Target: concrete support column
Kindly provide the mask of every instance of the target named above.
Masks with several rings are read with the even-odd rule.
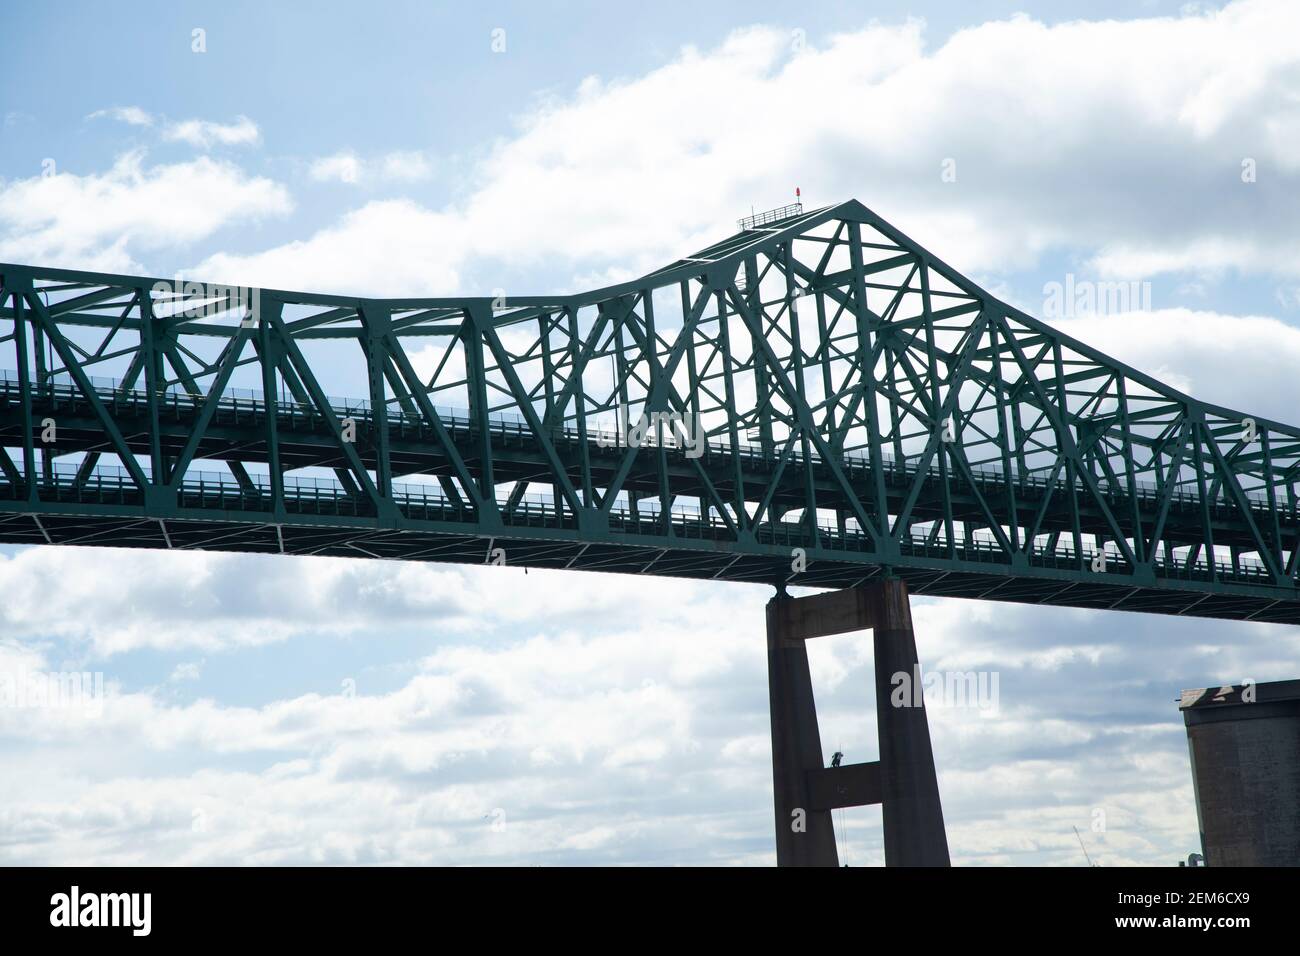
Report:
[[[906,585],[900,579],[885,579],[872,587],[876,703],[883,789],[883,819],[885,862],[887,866],[950,866],[950,862],[931,741],[919,678],[918,659]],[[906,694],[895,694],[897,674],[907,674]]]
[[[782,611],[789,599],[778,595],[767,606],[767,637],[777,859],[778,866],[838,866],[831,813],[828,809],[814,810],[810,804],[807,772],[823,768],[823,758],[805,641],[789,637],[790,620]]]
[[[949,858],[931,742],[919,681],[918,662],[906,585],[898,579],[885,579],[855,588],[797,598],[780,593],[767,605],[767,636],[777,861],[780,866],[837,866],[838,862],[831,812],[838,807],[882,804],[886,866],[948,866]],[[873,632],[880,758],[878,762],[829,768],[824,766],[806,647],[807,638],[871,628]],[[908,674],[908,693],[904,701],[893,697],[895,674]]]

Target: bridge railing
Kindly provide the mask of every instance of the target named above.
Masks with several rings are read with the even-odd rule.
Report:
[[[802,203],[794,203],[742,218],[738,220],[738,225],[741,231],[747,231],[762,226],[792,218],[803,214],[803,208]]]
[[[252,487],[242,484],[234,475],[212,471],[190,471],[178,489],[185,507],[243,511],[266,511],[272,494],[268,475],[250,474]],[[43,488],[56,492],[56,500],[128,505],[138,504],[141,496],[129,471],[117,465],[99,465],[82,476],[76,465],[55,463]],[[293,512],[364,516],[372,512],[367,498],[350,491],[336,479],[312,476],[284,476],[284,502]],[[805,520],[780,521],[757,530],[760,543],[784,546],[818,546],[831,550],[872,552],[870,538],[854,526],[838,527],[831,519],[818,516],[816,537]],[[1214,579],[1266,585],[1272,579],[1266,567],[1254,558],[1207,562],[1202,554],[1191,566],[1179,559],[1168,560],[1161,553],[1153,563],[1160,578],[1199,581]],[[981,535],[950,541],[914,531],[900,542],[905,555],[1006,565],[1009,559],[999,542]],[[446,496],[436,484],[420,482],[394,482],[392,499],[409,518],[448,521],[472,521],[469,509]],[[687,504],[675,504],[668,517],[677,534],[690,538],[727,539],[731,529],[718,514]],[[1077,551],[1067,541],[1050,548],[1031,541],[1026,554],[1031,565],[1070,571],[1090,564],[1099,552],[1088,548]],[[525,495],[502,517],[511,525],[563,526],[564,516],[552,501],[540,495]],[[636,513],[626,505],[611,508],[611,530],[634,534],[662,532],[663,518],[657,509],[642,508]],[[1121,572],[1131,570],[1118,554],[1107,553],[1108,568]],[[8,479],[0,472],[0,489],[8,489]]]
[[[124,402],[143,408],[148,402],[148,390],[136,387],[126,388],[120,379],[90,375],[89,380],[99,396],[117,410]],[[223,392],[218,406],[232,412],[259,411],[265,408],[265,394],[261,389],[228,387]],[[80,389],[67,373],[58,373],[32,389],[50,400],[75,402],[82,398]],[[489,427],[493,432],[528,439],[534,433],[524,416],[500,410],[489,412]],[[164,408],[177,413],[183,408],[196,412],[206,400],[206,395],[192,392],[174,383],[159,393]],[[371,403],[366,399],[326,396],[326,400],[335,416],[354,418],[363,424],[371,422]],[[1045,474],[1022,472],[1012,464],[1009,475],[1021,492],[1066,487],[1064,478],[1049,482]],[[321,420],[320,409],[285,395],[277,397],[277,411],[288,420]],[[478,427],[467,409],[435,405],[440,420],[452,430],[475,432]],[[889,478],[896,482],[913,479],[919,470],[915,462],[882,451],[881,458]],[[647,432],[640,444],[645,448],[663,447],[684,452],[687,446],[665,426],[662,443],[655,428]],[[847,449],[838,460],[850,473],[870,473],[870,455],[863,449]],[[736,444],[742,459],[770,466],[779,456],[743,439]],[[423,417],[408,415],[397,406],[398,399],[389,399],[387,414],[390,426],[418,428],[424,424]],[[1137,479],[1130,483],[1141,501],[1158,506],[1165,492],[1154,483]],[[594,421],[585,429],[589,442],[601,439],[618,447],[627,447],[616,432]],[[20,385],[16,371],[0,369],[0,397],[16,402]],[[1003,469],[972,465],[971,475],[989,487],[1005,482]],[[1170,497],[1174,505],[1185,507],[1197,505],[1202,498],[1199,491],[1175,489]],[[708,456],[730,456],[732,448],[730,441],[706,439],[703,453]],[[576,441],[582,436],[576,425],[566,424],[550,429],[552,439]],[[1273,508],[1266,494],[1248,490],[1244,496],[1263,514]],[[1099,477],[1100,489],[1112,499],[1127,494],[1129,483],[1115,488]],[[1226,489],[1214,491],[1210,506],[1221,509],[1233,507]],[[822,455],[812,450],[810,460],[814,466],[825,463]],[[949,474],[949,482],[958,488],[964,484],[963,477]],[[803,462],[803,451],[792,451],[791,463]],[[932,463],[926,470],[928,476],[938,476],[938,467]]]

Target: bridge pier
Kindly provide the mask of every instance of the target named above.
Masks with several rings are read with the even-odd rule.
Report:
[[[823,757],[812,689],[807,651],[804,641],[789,633],[788,618],[782,606],[790,601],[777,596],[767,605],[767,639],[777,857],[779,866],[839,866],[830,808],[812,808],[809,798],[808,774],[823,768]]]
[[[895,706],[893,676],[904,672],[913,681],[918,662],[907,589],[903,581],[891,577],[849,589],[796,598],[780,593],[767,604],[767,633],[777,866],[838,866],[831,811],[839,807],[882,804],[886,866],[946,866],[950,863],[927,719],[919,686],[899,706]],[[875,679],[880,761],[824,768],[805,640],[810,638],[871,628],[873,632]]]

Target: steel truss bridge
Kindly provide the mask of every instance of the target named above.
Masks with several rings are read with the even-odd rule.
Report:
[[[808,213],[797,206],[640,279],[589,293],[553,297],[381,299],[225,287],[5,264],[0,272],[0,542],[99,545],[486,563],[501,552],[508,564],[839,588],[890,575],[918,594],[1298,623],[1300,429],[1195,400],[994,298],[854,200]],[[630,436],[619,422],[658,412],[680,416],[687,433],[662,419]]]

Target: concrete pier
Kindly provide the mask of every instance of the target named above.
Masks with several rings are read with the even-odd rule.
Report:
[[[882,804],[886,866],[946,866],[950,864],[934,762],[923,699],[895,706],[891,695],[894,674],[912,675],[918,662],[906,585],[899,579],[885,579],[858,587],[796,598],[780,593],[766,606],[777,860],[779,866],[838,866],[831,810],[841,807]],[[816,637],[867,629],[873,630],[880,761],[837,767],[824,767],[805,641]]]

